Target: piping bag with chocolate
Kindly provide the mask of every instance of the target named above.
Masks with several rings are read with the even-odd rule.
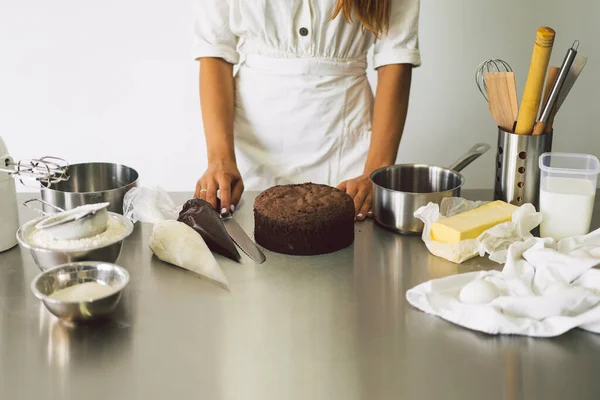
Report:
[[[184,223],[192,228],[201,235],[208,246],[211,250],[235,261],[240,261],[241,257],[233,241],[224,226],[218,213],[207,201],[198,198],[194,198],[187,201],[183,206],[183,208],[178,217],[178,221]]]

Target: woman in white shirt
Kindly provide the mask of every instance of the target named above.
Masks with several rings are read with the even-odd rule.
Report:
[[[418,45],[419,0],[196,0],[198,8],[195,29],[195,56],[200,62],[200,89],[201,107],[208,154],[208,168],[197,184],[196,195],[216,206],[218,189],[223,213],[234,210],[244,190],[262,190],[274,185],[310,182],[329,184],[347,192],[354,199],[357,221],[370,215],[372,190],[368,175],[375,169],[395,163],[407,113],[412,67],[420,64]],[[375,99],[366,77],[367,52],[373,45],[374,51],[373,64],[379,74]]]

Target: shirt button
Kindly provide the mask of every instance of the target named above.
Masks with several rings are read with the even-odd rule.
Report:
[[[299,32],[301,36],[307,36],[308,34],[309,33],[307,28],[303,27],[301,28],[300,28]]]

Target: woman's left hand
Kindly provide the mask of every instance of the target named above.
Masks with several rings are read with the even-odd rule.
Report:
[[[338,185],[337,188],[345,192],[353,199],[355,208],[356,221],[363,221],[368,216],[372,216],[371,205],[372,207],[372,184],[368,174],[364,174],[360,176],[343,182]]]

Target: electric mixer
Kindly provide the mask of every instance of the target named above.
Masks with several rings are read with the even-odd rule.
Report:
[[[43,185],[48,186],[69,179],[67,171],[68,163],[64,160],[52,157],[15,162],[10,156],[7,148],[2,138],[0,136],[0,252],[5,251],[13,247],[17,244],[16,233],[19,227],[16,191],[15,178],[19,179],[22,184],[24,179],[31,179],[39,181]]]

